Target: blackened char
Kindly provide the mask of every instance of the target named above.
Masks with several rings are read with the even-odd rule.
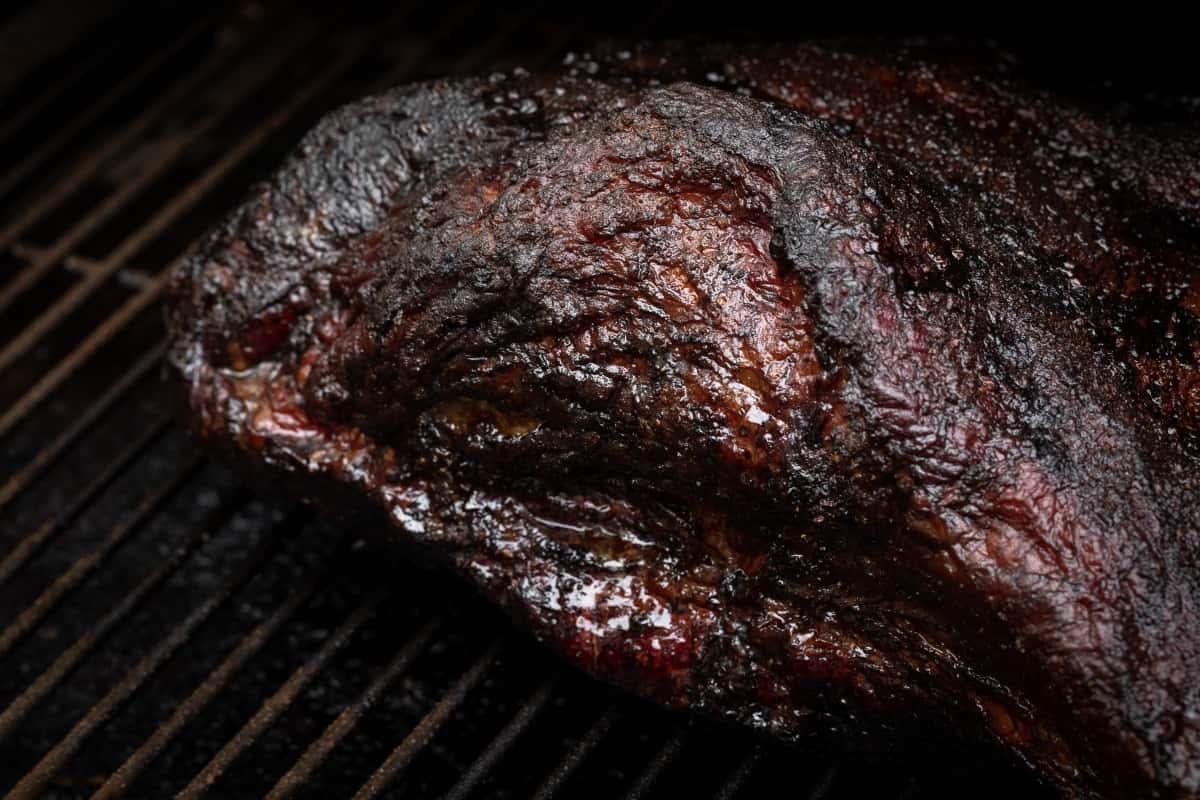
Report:
[[[402,88],[343,109],[320,123],[271,182],[260,187],[173,275],[168,303],[173,367],[186,387],[193,429],[218,450],[331,506],[360,505],[383,512],[390,541],[421,545],[455,567],[577,665],[671,706],[696,708],[786,737],[877,751],[991,748],[1070,796],[1198,797],[1200,786],[1200,150],[1193,130],[1135,127],[1023,88],[1005,57],[924,47],[814,46],[745,49],[719,46],[625,51],[548,75],[518,74]]]

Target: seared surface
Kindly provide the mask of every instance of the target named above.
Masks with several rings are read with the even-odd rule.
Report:
[[[1028,765],[1067,794],[1193,796],[1200,792],[1200,469],[1200,145],[1189,130],[1138,129],[1020,88],[1002,57],[848,47],[759,48],[752,59],[718,46],[615,54],[550,76],[515,75],[399,89],[336,112],[306,138],[297,155],[198,249],[171,285],[172,364],[185,381],[195,430],[234,459],[340,509],[362,504],[387,514],[393,541],[426,544],[583,668],[671,705],[704,709],[789,738],[882,751],[990,748]]]

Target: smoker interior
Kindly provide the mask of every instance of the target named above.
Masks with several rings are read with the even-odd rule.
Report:
[[[136,5],[36,28],[31,6],[0,11],[7,58],[0,132],[0,791],[15,797],[256,797],[752,797],[780,794],[810,798],[984,796],[1026,791],[1014,777],[976,765],[870,763],[823,748],[785,748],[709,722],[649,707],[570,670],[449,576],[414,564],[386,562],[364,547],[352,525],[323,520],[285,500],[264,497],[197,452],[174,421],[174,401],[160,371],[164,332],[158,299],[164,276],[186,247],[275,165],[322,113],[349,99],[402,81],[516,65],[543,66],[603,35],[654,36],[678,8],[648,3],[632,28],[597,9],[592,17],[431,7],[326,14],[285,4],[234,3],[181,12]]]

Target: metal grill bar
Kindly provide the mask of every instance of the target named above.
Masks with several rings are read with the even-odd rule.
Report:
[[[194,181],[147,225],[137,231],[104,261],[106,276],[113,272],[208,190],[215,183],[342,72],[353,61],[353,54],[346,54],[331,69],[267,120],[262,123],[216,164]],[[170,272],[177,267],[180,259],[173,264],[121,307],[0,417],[0,438],[4,435],[38,403],[58,387],[82,363],[138,313],[157,298]],[[49,329],[58,323],[60,317],[73,308],[101,283],[98,270],[61,299],[4,351],[26,350],[41,334],[34,335],[36,329]],[[5,365],[4,356],[0,354],[0,369]]]
[[[0,437],[4,437],[34,408],[43,401],[78,369],[97,350],[109,341],[131,320],[157,298],[158,294],[165,282],[167,273],[158,276],[154,285],[136,294],[96,328],[62,360],[52,368],[0,417]]]
[[[76,191],[118,152],[142,134],[176,104],[229,64],[229,53],[216,50],[205,61],[172,86],[154,102],[112,137],[92,150],[48,191],[40,196],[0,232],[0,246],[8,246],[31,225]],[[76,234],[77,226],[72,228],[44,253],[43,263],[50,263],[60,257],[77,241],[91,231]],[[34,278],[22,277],[23,273],[0,294],[0,308],[6,307],[12,299],[33,283]],[[63,246],[62,241],[68,239],[70,243]]]
[[[484,676],[502,648],[502,640],[496,639],[389,755],[381,765],[368,779],[354,796],[353,800],[371,800],[381,794],[386,789],[433,737],[447,719]]]
[[[264,121],[204,173],[193,181],[149,222],[130,237],[104,262],[106,274],[111,274],[197,200],[340,74],[353,59],[354,54],[346,54],[325,74]],[[182,260],[178,259],[144,289],[126,302],[29,390],[0,419],[0,436],[6,435],[16,423],[68,377],[97,349],[109,340],[132,318],[157,298],[169,274]],[[29,348],[40,336],[40,332],[52,327],[101,283],[97,277],[89,277],[59,299],[50,310],[5,349],[15,352]]]
[[[676,759],[686,743],[687,731],[682,727],[678,727],[670,736],[659,751],[646,767],[625,796],[626,800],[640,800],[649,790],[664,770]]]
[[[15,700],[0,715],[0,741],[6,740],[23,718],[79,666],[81,662],[122,622],[139,607],[145,598],[183,565],[189,557],[232,512],[228,507],[218,512],[218,517],[197,528],[167,561],[146,575],[107,613],[69,647]]]
[[[835,782],[839,771],[839,766],[835,764],[827,768],[809,796],[809,800],[822,800],[827,797]]]
[[[556,678],[550,678],[541,684],[477,758],[447,794],[443,800],[465,800],[479,782],[506,753],[542,710],[552,695],[557,683]]]
[[[147,493],[134,509],[132,514],[113,527],[107,536],[98,545],[76,561],[44,590],[0,635],[0,659],[4,658],[18,644],[73,590],[93,572],[153,514],[190,480],[197,471],[201,463],[199,457],[187,460],[171,479]]]
[[[275,528],[238,573],[212,594],[161,641],[150,653],[145,656],[72,728],[70,732],[29,771],[6,797],[7,800],[31,800],[39,796],[47,784],[69,761],[95,731],[101,727],[132,697],[134,693],[184,645],[204,622],[245,584],[251,580],[277,547],[282,535],[282,525]]]
[[[620,713],[615,706],[611,706],[597,719],[586,733],[566,755],[560,764],[553,770],[534,795],[534,800],[548,800],[553,797],[580,764],[607,735],[620,717]]]
[[[326,759],[332,751],[356,726],[369,709],[373,707],[387,690],[417,656],[441,623],[441,619],[435,619],[422,626],[400,649],[353,703],[347,706],[324,731],[304,752],[286,774],[281,777],[267,795],[267,800],[277,800],[288,797],[303,786],[309,777]]]
[[[73,116],[67,124],[57,129],[56,133],[39,145],[36,151],[28,155],[13,169],[0,180],[0,196],[7,194],[11,188],[40,166],[66,142],[88,126],[117,101],[155,72],[169,59],[195,40],[206,27],[207,23],[195,23],[185,28],[178,37],[115,84],[97,100],[80,113]]]
[[[294,593],[269,616],[253,628],[209,675],[139,747],[109,778],[93,796],[93,800],[113,800],[124,795],[144,770],[205,707],[225,688],[236,673],[273,638],[301,607],[307,603],[327,580],[327,575],[320,572]]]
[[[105,47],[94,53],[82,64],[69,74],[62,76],[50,86],[46,87],[28,102],[20,112],[14,114],[0,126],[0,142],[5,142],[17,130],[93,72],[98,67],[127,45],[141,31],[138,27],[130,26],[119,39],[107,41]]]
[[[733,800],[758,765],[762,755],[761,750],[755,748],[744,757],[732,771],[714,796],[714,800]]]
[[[55,535],[60,531],[121,475],[123,471],[165,433],[170,424],[167,416],[159,416],[120,451],[117,456],[77,493],[63,510],[52,515],[31,532],[21,538],[13,548],[0,562],[0,587],[15,574]]]
[[[264,702],[256,713],[210,761],[200,773],[177,795],[178,800],[194,800],[204,795],[229,767],[291,704],[308,683],[321,672],[333,657],[365,623],[386,595],[378,591],[357,607],[308,660],[295,670],[278,690]]]
[[[35,456],[17,473],[0,486],[0,511],[52,465],[119,400],[123,398],[132,387],[160,363],[166,348],[165,343],[160,343],[143,356],[93,403],[67,427],[57,434],[51,442],[38,450]],[[6,564],[0,564],[0,585],[8,578]],[[106,467],[105,472],[112,468]]]
[[[109,317],[68,355],[52,368],[0,417],[0,437],[4,436],[35,407],[54,391],[100,347],[112,338],[125,324],[158,298],[167,277],[183,261],[181,256]],[[336,76],[340,70],[333,68],[316,83],[312,84],[299,103],[294,102],[249,134],[257,140],[264,139],[271,131],[262,132],[265,126],[277,127]],[[517,26],[511,20],[462,63],[469,64],[483,58],[507,38]],[[410,58],[402,61],[401,66],[391,73],[391,79],[409,69],[444,37],[454,30],[456,26],[446,26]],[[118,249],[126,259],[138,249],[125,246],[136,239],[139,249],[150,237],[138,231]],[[58,319],[48,320],[53,310],[38,320],[38,326],[47,329],[58,323]],[[28,329],[22,333],[22,348],[26,349],[37,339]],[[114,264],[110,271],[116,271],[122,264],[115,253],[104,260]],[[65,307],[64,298],[54,305],[61,310]],[[72,308],[82,300],[81,296],[69,303]],[[165,227],[171,220],[163,219],[158,228]],[[17,350],[17,342],[12,342],[7,349]],[[222,161],[231,161],[230,153]],[[240,152],[238,160],[246,154]],[[203,174],[197,181],[204,181]],[[190,205],[197,197],[185,204]],[[282,114],[284,119],[275,119]]]
[[[225,155],[181,192],[101,262],[100,266],[74,285],[0,351],[0,370],[5,369],[55,326],[135,253],[161,232],[235,166],[270,133],[328,83],[354,55],[346,54],[337,62],[330,74],[310,85]],[[129,199],[162,173],[187,151],[188,147],[212,129],[246,97],[269,82],[287,62],[288,58],[272,59],[272,66],[246,84],[241,94],[225,101],[221,110],[176,139],[146,168],[83,218],[0,294],[1,311],[29,285],[53,266],[72,247],[123,207]],[[295,50],[287,50],[289,58],[299,49]]]

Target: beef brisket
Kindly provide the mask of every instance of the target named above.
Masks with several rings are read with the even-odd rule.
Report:
[[[556,75],[513,74],[404,87],[335,112],[308,135],[286,165],[207,239],[173,277],[168,303],[173,367],[184,382],[194,431],[221,453],[336,509],[362,505],[381,515],[384,540],[414,545],[454,566],[576,665],[670,706],[704,710],[783,737],[871,750],[984,748],[1003,753],[1067,795],[1196,797],[1200,790],[1200,142],[1193,128],[1138,126],[1025,89],[1005,56],[935,47],[847,45],[740,48],[720,45],[648,48],[573,61]]]

